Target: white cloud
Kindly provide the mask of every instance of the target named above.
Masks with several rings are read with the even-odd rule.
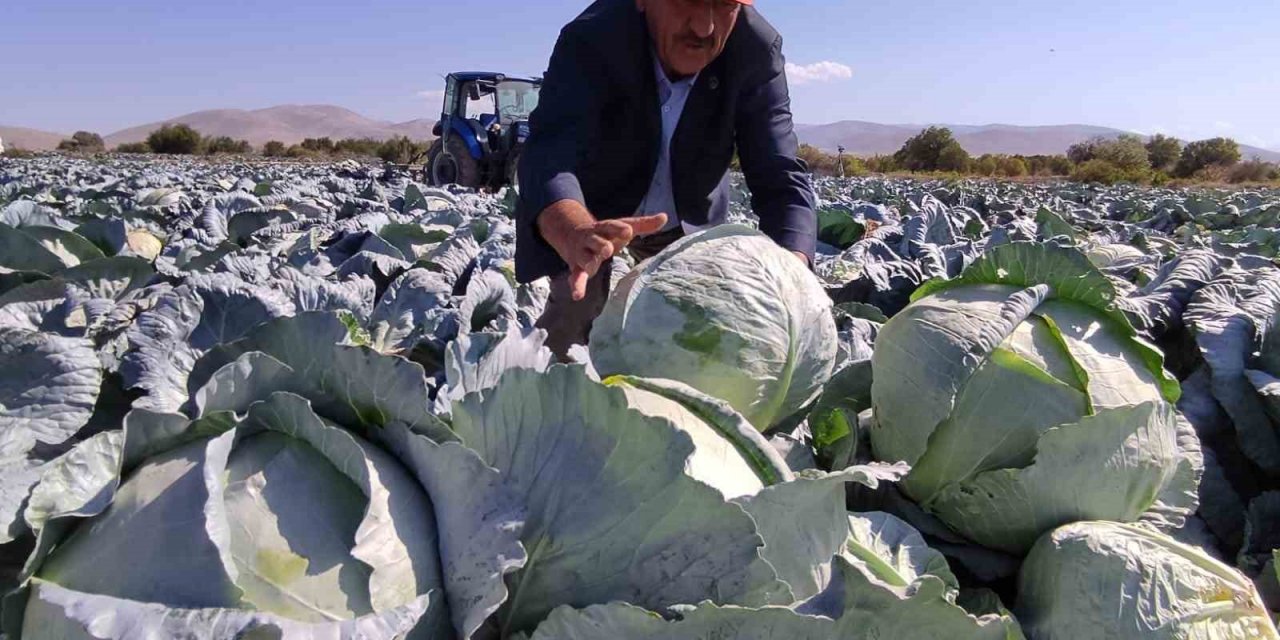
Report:
[[[845,80],[851,78],[853,74],[852,68],[840,63],[829,61],[823,61],[806,65],[799,65],[791,63],[786,63],[786,72],[789,82],[794,85],[800,85],[815,82],[829,82],[837,80]]]
[[[417,92],[416,96],[423,99],[432,100],[439,100],[443,99],[445,92],[442,90],[426,90]]]
[[[1214,128],[1223,131],[1229,131],[1235,128],[1233,124],[1229,122],[1223,121],[1215,121],[1213,124]]]

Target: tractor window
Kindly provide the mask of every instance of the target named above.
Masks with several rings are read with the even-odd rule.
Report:
[[[538,86],[527,82],[509,81],[499,83],[497,89],[497,102],[502,124],[508,124],[518,121],[527,120],[538,104]]]
[[[466,104],[466,118],[477,120],[483,115],[487,114],[491,116],[497,112],[495,95],[491,88],[487,93],[482,90],[482,94],[479,100],[473,100],[468,94]]]
[[[443,117],[450,117],[454,115],[458,87],[458,83],[450,77],[447,81],[445,95],[443,103],[442,112]]]

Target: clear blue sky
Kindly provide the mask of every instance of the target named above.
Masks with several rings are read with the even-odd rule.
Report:
[[[1275,75],[1280,52],[1280,3],[1275,0],[1203,0],[951,1],[757,0],[757,6],[784,35],[787,60],[808,70],[791,77],[796,121],[813,124],[853,118],[887,123],[1034,124],[1088,123],[1149,132],[1162,131],[1189,138],[1230,135],[1243,142],[1280,150],[1280,84]],[[0,29],[0,123],[66,132],[83,128],[104,133],[197,110],[221,107],[256,108],[293,103],[339,104],[376,118],[399,121],[436,115],[438,99],[420,95],[440,88],[440,75],[453,69],[486,69],[535,74],[543,71],[559,27],[587,5],[586,0],[553,0],[305,2],[298,1],[14,0],[6,3]]]

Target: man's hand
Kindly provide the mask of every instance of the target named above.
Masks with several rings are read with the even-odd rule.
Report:
[[[589,278],[595,275],[601,266],[628,245],[635,237],[660,231],[666,225],[667,215],[663,214],[597,221],[582,204],[572,200],[561,200],[549,206],[539,215],[537,225],[542,236],[557,252],[570,268],[570,282],[573,301],[584,299]]]

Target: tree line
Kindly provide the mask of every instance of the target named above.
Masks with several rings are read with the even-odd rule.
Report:
[[[144,141],[117,145],[112,151],[120,153],[180,155],[259,155],[263,157],[322,160],[349,157],[377,157],[387,162],[405,164],[424,157],[430,142],[415,141],[405,137],[384,140],[348,138],[335,141],[328,137],[306,139],[297,144],[289,145],[273,140],[256,149],[247,141],[224,136],[205,136],[187,124],[169,124],[152,131]],[[77,153],[102,153],[107,151],[105,142],[99,134],[86,131],[79,131],[58,145],[58,151]]]
[[[1148,139],[1126,133],[1113,138],[1098,137],[1073,145],[1060,155],[969,154],[947,127],[929,127],[907,140],[895,154],[866,157],[829,153],[807,144],[800,145],[800,156],[814,174],[854,176],[899,173],[941,173],[968,176],[1017,178],[1024,177],[1063,177],[1080,182],[1111,184],[1123,182],[1162,185],[1177,179],[1200,182],[1258,183],[1280,181],[1280,165],[1255,158],[1244,161],[1237,141],[1221,137],[1184,143],[1175,138],[1157,133]],[[186,124],[171,124],[151,132],[145,141],[118,145],[114,152],[183,155],[259,155],[263,157],[322,160],[347,157],[376,157],[388,162],[404,164],[423,160],[430,143],[402,137],[385,140],[309,138],[292,145],[270,140],[259,151],[246,141],[223,136],[205,136]],[[80,130],[59,144],[58,151],[96,153],[107,151],[102,137],[95,133]]]
[[[894,154],[863,157],[841,154],[833,155],[810,145],[800,145],[800,155],[814,174],[856,176],[874,173],[944,173],[968,176],[1033,177],[1066,177],[1079,182],[1113,184],[1123,182],[1162,185],[1176,179],[1204,182],[1264,182],[1280,180],[1280,165],[1255,159],[1243,161],[1238,142],[1228,138],[1215,138],[1191,142],[1185,145],[1175,138],[1159,134],[1145,140],[1140,136],[1125,134],[1112,138],[1098,137],[1073,145],[1062,155],[986,154],[974,157],[966,151],[947,127],[929,127],[910,139]]]

